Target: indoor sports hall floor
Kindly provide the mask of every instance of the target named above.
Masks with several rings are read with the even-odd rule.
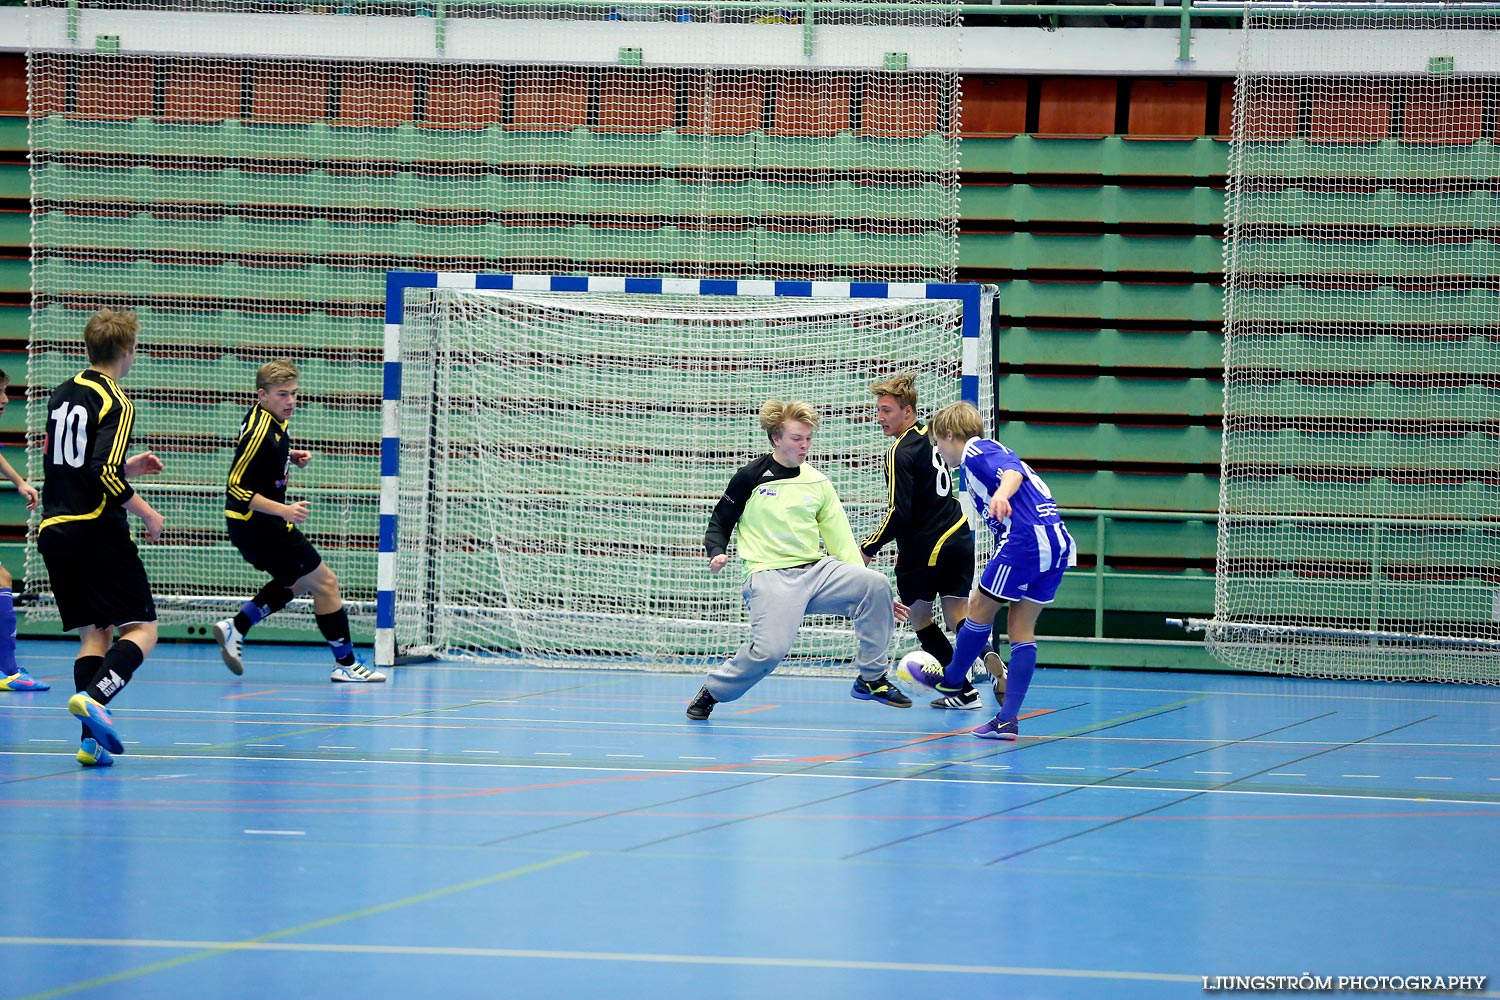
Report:
[[[11,998],[641,998],[1139,998],[1204,996],[1202,976],[1491,975],[1482,996],[1499,997],[1500,689],[1058,669],[1039,671],[1019,744],[981,743],[965,733],[983,714],[894,709],[849,698],[848,681],[773,677],[699,725],[682,716],[698,680],[682,675],[430,665],[399,669],[387,685],[332,686],[322,650],[251,645],[244,678],[229,675],[212,645],[163,645],[117,704],[115,719],[129,750],[112,769],[85,771],[73,762],[77,724],[66,712],[71,646],[24,641],[21,659],[55,686],[48,694],[0,694],[0,997]]]

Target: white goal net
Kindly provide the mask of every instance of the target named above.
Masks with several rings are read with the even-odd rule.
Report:
[[[399,653],[473,657],[503,655],[682,670],[729,652],[748,634],[737,561],[721,575],[710,575],[702,540],[711,510],[735,470],[769,448],[756,416],[766,398],[806,399],[823,417],[809,461],[832,478],[857,535],[873,527],[886,502],[882,460],[888,443],[873,420],[871,381],[903,370],[917,374],[922,413],[961,398],[963,304],[950,300],[496,291],[441,288],[408,290],[401,329],[400,461],[395,644]],[[847,620],[810,618],[789,662],[810,669],[854,650]]]

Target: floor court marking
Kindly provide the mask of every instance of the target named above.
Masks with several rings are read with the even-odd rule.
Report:
[[[246,951],[300,953],[526,959],[556,961],[582,961],[773,968],[895,972],[1201,984],[1201,975],[1112,970],[872,961],[761,956],[725,956],[632,952],[607,952],[441,946],[286,943],[261,938],[243,942],[182,940],[14,937],[0,937],[0,945],[156,949],[194,949],[203,957]],[[158,964],[163,969],[198,957],[186,956]],[[34,994],[21,1000],[38,1000],[63,994],[55,992]],[[1465,994],[1490,997],[1495,994]]]
[[[1102,777],[1092,782],[1073,787],[982,815],[894,839],[844,856],[845,861],[883,849],[908,843],[920,838],[948,831],[972,823],[994,818],[1051,801],[1076,792],[1103,787],[1120,787],[1116,779],[1125,777],[1122,772]],[[1232,741],[1228,741],[1219,746],[1199,749],[1165,760],[1153,762],[1150,766],[1154,768],[1206,752],[1249,741],[1333,715],[1333,711],[1322,715],[1272,729],[1262,733]]]
[[[514,834],[484,842],[482,846],[492,846],[527,837],[637,812],[642,809],[655,809],[714,794],[746,788],[779,777],[803,774],[824,765],[820,762],[798,770],[768,774],[761,772],[747,772],[742,769],[752,766],[749,762],[743,764],[729,763],[694,769],[685,769],[674,773],[704,773],[749,774],[758,775],[752,780],[716,789],[696,792],[664,801],[612,811],[601,815],[586,817],[560,824]],[[928,734],[923,738],[893,749],[900,749],[952,735],[948,733]],[[858,756],[881,751],[865,751],[853,756]]]
[[[986,862],[988,866],[1086,835],[1116,825],[1156,813],[1199,797],[1206,792],[1194,792],[1174,801],[1143,810],[1135,814],[1056,838],[1051,841],[1018,850]],[[1214,790],[1222,790],[1230,786],[1268,772],[1273,768],[1291,766],[1333,752],[1340,748],[1329,748],[1297,759],[1266,767],[1261,770],[1221,784]],[[1435,719],[1438,715],[1430,715],[1351,742],[1349,746],[1369,741]],[[1309,721],[1335,714],[1331,712]]]
[[[279,939],[313,931],[485,886],[533,873],[589,856],[589,852],[573,852],[568,854],[454,885],[329,917],[236,942],[204,942],[198,949],[189,954],[48,990],[31,994],[18,1000],[47,1000],[135,978],[275,941]],[[0,943],[39,943],[31,939],[0,938]],[[80,944],[86,944],[89,939],[77,939]]]

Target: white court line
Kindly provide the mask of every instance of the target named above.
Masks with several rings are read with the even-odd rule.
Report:
[[[305,836],[305,831],[299,830],[275,830],[247,829],[242,832],[248,835],[289,836]]]
[[[1436,776],[1416,775],[1412,777],[1416,780],[1431,780],[1450,781],[1454,779],[1449,776]]]
[[[717,760],[717,757],[701,756],[679,756],[679,760],[697,760],[710,761]]]
[[[1347,778],[1379,779],[1382,776],[1374,774],[1343,774],[1342,777]]]
[[[1046,769],[1050,770],[1073,771],[1084,771],[1086,768],[1079,766],[1046,765]]]
[[[52,739],[32,738],[27,741],[31,743],[71,743],[71,741],[59,739]]]
[[[572,756],[571,752],[558,752],[536,751],[533,755],[558,756],[567,757]]]
[[[1192,773],[1204,775],[1221,776],[1231,775],[1234,772],[1226,771],[1206,771],[1196,770]]]
[[[478,754],[497,755],[501,752],[497,750],[481,749],[466,749],[461,752],[471,754]]]
[[[163,709],[132,707],[115,712],[125,718],[154,714],[230,717],[229,721],[243,725],[293,725],[304,719],[332,719],[352,727],[466,730],[473,726],[429,723],[400,723],[399,716],[328,713],[243,712],[231,710]],[[544,723],[573,726],[614,726],[646,730],[657,729],[702,731],[701,726],[694,722],[653,723],[649,722],[545,717],[503,717],[454,715],[441,707],[430,713],[449,722],[485,723]],[[1350,747],[1347,740],[1249,740],[1240,742],[1240,747],[1264,748],[1337,747],[1355,750],[1379,750],[1409,748],[1448,749],[1500,749],[1500,742],[1464,743],[1382,741]],[[913,736],[947,740],[942,734],[924,730],[908,730],[738,725],[725,722],[715,724],[715,731],[746,731],[760,733],[804,733],[890,737]],[[1221,744],[1232,736],[1208,736],[1204,738],[1093,736],[1085,732],[1075,735],[1041,735],[1037,738],[1074,742],[1133,743],[1192,746]],[[0,704],[0,711],[26,712],[29,706]],[[255,714],[282,721],[261,723],[245,717]],[[35,710],[51,719],[56,709]]]
[[[203,742],[174,742],[173,746],[211,746],[215,744]]]
[[[284,746],[283,744],[266,744],[262,743],[260,744],[244,744],[248,748],[280,748]]]
[[[77,938],[0,937],[0,945],[102,948],[139,948],[226,952],[260,951],[271,952],[529,959],[687,965],[859,970],[1044,977],[1071,979],[1173,982],[1199,984],[1202,975],[1087,969],[949,964],[764,956],[728,956],[634,952],[609,952],[383,944],[328,944],[291,942]]]
[[[644,759],[645,754],[606,754],[606,758]]]
[[[1170,792],[1275,798],[1407,802],[1441,805],[1495,806],[1494,798],[1446,798],[1434,800],[1424,796],[1383,793],[1315,792],[1297,790],[1158,785],[1135,786],[1113,781],[1095,782],[1043,781],[1021,778],[1009,780],[963,778],[948,768],[917,776],[865,776],[807,770],[761,771],[738,766],[724,769],[671,768],[499,762],[466,762],[446,760],[365,759],[358,762],[364,766],[482,768],[585,772],[613,774],[676,775],[734,778],[743,776],[866,782],[905,782],[1035,788],[1039,787],[1142,792]],[[213,760],[346,765],[350,762],[340,758],[253,756],[217,754],[174,755],[168,754],[134,754],[135,759],[204,762]],[[0,750],[0,756],[33,756],[55,758],[55,752]],[[836,764],[856,764],[860,761],[829,762]]]
[[[318,749],[343,750],[352,750],[357,748],[353,746],[320,745],[319,744]]]
[[[1266,776],[1307,776],[1306,773],[1298,772],[1271,772]]]
[[[430,752],[429,748],[401,747],[391,747],[389,750],[399,752]]]

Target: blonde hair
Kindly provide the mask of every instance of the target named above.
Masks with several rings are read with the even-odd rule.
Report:
[[[257,370],[256,385],[257,390],[266,389],[287,382],[299,379],[300,375],[295,363],[291,360],[286,358],[278,358],[264,364]]]
[[[885,396],[893,397],[900,406],[915,409],[918,399],[915,377],[911,373],[903,372],[890,377],[873,382],[870,386],[870,390],[876,397]]]
[[[935,439],[942,440],[951,437],[961,441],[966,441],[971,438],[982,436],[984,431],[984,422],[979,410],[972,404],[966,401],[952,404],[937,411],[930,420],[930,431]]]
[[[809,404],[802,401],[784,401],[777,399],[769,399],[762,405],[759,415],[760,424],[773,443],[780,437],[785,423],[790,420],[805,423],[816,429],[820,422],[820,414]]]
[[[120,310],[100,309],[93,314],[86,323],[84,334],[86,352],[90,364],[108,364],[118,360],[136,345],[140,324],[136,314],[130,310]]]

